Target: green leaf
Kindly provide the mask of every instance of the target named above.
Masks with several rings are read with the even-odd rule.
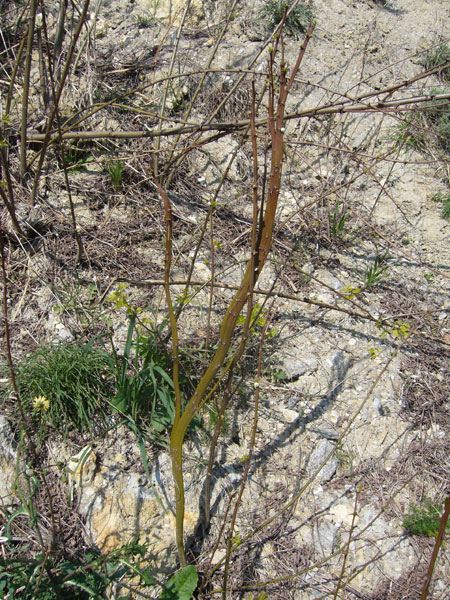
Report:
[[[162,594],[159,596],[158,600],[191,600],[193,593],[197,586],[198,580],[198,575],[194,565],[188,565],[169,579],[164,586]]]

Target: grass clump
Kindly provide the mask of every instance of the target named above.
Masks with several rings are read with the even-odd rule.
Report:
[[[439,192],[433,195],[432,199],[436,202],[442,203],[442,209],[441,216],[445,219],[450,220],[450,192]]]
[[[136,328],[136,313],[130,313],[129,318],[129,324],[126,343],[123,354],[118,353],[113,344],[112,349],[112,355],[109,359],[109,367],[113,375],[116,386],[116,393],[112,401],[117,410],[126,415],[130,416],[134,422],[146,422],[154,432],[160,433],[167,429],[173,422],[173,411],[174,385],[170,375],[170,358],[155,335],[151,333],[145,334]]]
[[[415,150],[425,154],[429,150],[433,148],[445,153],[446,155],[450,154],[450,107],[447,100],[434,99],[427,103],[423,112],[410,114],[394,130],[392,138],[398,143],[407,148]],[[435,96],[439,94],[446,94],[448,90],[438,89],[432,89],[429,93],[430,96]]]
[[[389,265],[385,263],[389,251],[385,251],[382,255],[377,255],[372,265],[367,268],[364,275],[364,288],[367,289],[377,284],[384,278],[388,277],[388,273]]]
[[[118,412],[131,418],[130,425],[135,429],[136,424],[144,427],[154,442],[161,442],[161,435],[173,425],[175,396],[174,382],[170,374],[172,370],[172,359],[165,344],[160,340],[165,323],[156,328],[152,328],[151,319],[139,319],[140,309],[133,308],[127,293],[127,284],[123,283],[105,299],[117,310],[125,309],[128,316],[128,327],[127,336],[123,352],[119,352],[112,340],[110,340],[112,352],[107,359],[110,372],[114,381],[115,394],[110,402]],[[184,392],[190,388],[189,379],[184,373],[180,373],[179,383],[184,402]],[[195,418],[192,426],[197,427],[200,423],[200,418]]]
[[[448,154],[450,153],[450,109],[448,101],[435,100],[429,103],[430,108],[424,113],[425,117],[426,125],[430,127],[434,132],[437,138],[437,145]],[[430,91],[432,95],[448,93],[448,90],[438,89],[434,89]]]
[[[137,18],[137,23],[139,28],[146,28],[150,27],[152,22],[150,18],[142,15],[138,15]]]
[[[90,431],[104,420],[107,412],[108,384],[109,375],[108,356],[103,350],[96,348],[91,344],[81,345],[77,343],[63,343],[56,345],[42,345],[30,356],[20,362],[17,368],[17,381],[22,400],[26,409],[35,415],[40,414],[47,424],[55,428],[66,429],[70,423],[80,431]]]
[[[308,4],[299,2],[286,18],[284,30],[296,38],[301,34],[305,32],[309,24],[313,21],[314,17],[311,9]],[[266,1],[260,12],[260,16],[267,22],[268,26],[271,30],[275,29],[281,21],[284,15],[285,10],[289,10],[289,3],[284,0],[266,0]]]
[[[123,353],[119,353],[116,348],[112,345],[112,355],[108,357],[109,368],[113,377],[116,391],[111,401],[112,405],[122,414],[132,418],[130,424],[134,430],[136,424],[143,428],[154,442],[159,443],[163,441],[162,435],[172,426],[174,419],[174,410],[175,396],[174,383],[171,376],[171,357],[163,343],[159,338],[157,332],[143,330],[142,326],[136,323],[137,314],[132,312],[129,316],[129,324],[126,343]],[[184,392],[191,386],[187,376],[183,372],[180,376],[181,393],[184,401]],[[193,420],[190,430],[200,427],[201,420],[199,416]]]
[[[438,71],[438,75],[441,80],[450,81],[450,46],[446,44],[441,44],[436,48],[427,53],[427,54],[422,62],[423,66],[428,70],[430,70],[440,66],[441,67]]]
[[[123,174],[123,166],[124,166],[122,161],[112,161],[107,164],[108,173],[110,177],[114,190],[117,191],[121,188],[122,184]]]
[[[421,505],[413,505],[403,519],[403,525],[406,531],[411,535],[420,535],[430,537],[436,537],[439,531],[442,507],[436,507],[430,499],[425,498]],[[450,524],[447,524],[447,529],[450,529]]]

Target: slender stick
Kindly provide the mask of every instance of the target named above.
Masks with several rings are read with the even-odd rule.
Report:
[[[358,490],[356,491],[352,519],[348,535],[348,541],[345,548],[342,564],[341,571],[339,577],[338,582],[334,591],[333,600],[338,600],[338,594],[343,585],[343,582],[347,561],[353,534],[355,527],[355,522],[357,515],[357,508],[359,495]]]
[[[179,423],[181,412],[181,394],[179,384],[179,361],[178,338],[177,322],[173,306],[169,284],[172,256],[172,215],[170,201],[167,194],[158,181],[156,181],[157,188],[163,200],[166,226],[164,284],[166,303],[169,315],[169,319],[172,337],[172,377],[174,385],[175,396],[174,427]],[[186,560],[184,550],[183,533],[184,510],[184,487],[180,483],[180,479],[182,483],[182,468],[181,445],[180,450],[171,448],[172,458],[172,466],[175,489],[176,503],[183,507],[182,511],[176,510],[177,549],[181,567],[186,566]],[[181,535],[177,534],[181,530]]]
[[[263,345],[270,321],[268,317],[264,325],[259,344],[258,359],[257,376],[255,386],[253,420],[248,453],[245,463],[244,471],[240,487],[233,511],[228,536],[225,562],[224,569],[222,599],[226,600],[227,585],[229,570],[229,566],[233,543],[233,534],[239,508],[247,481],[255,445],[259,413],[259,393],[260,395],[259,381],[261,377],[262,371]],[[270,310],[272,309],[276,299],[273,299]]]
[[[43,143],[39,156],[38,165],[36,169],[31,192],[31,204],[35,203],[43,165],[48,147],[55,139],[62,139],[59,133],[56,138],[51,138],[51,133],[54,120],[69,72],[76,45],[82,29],[86,21],[90,0],[84,0],[83,8],[69,48],[68,48],[66,60],[55,96],[55,104],[48,118],[45,132],[42,139]]]
[[[159,127],[161,130],[170,83],[170,77],[172,76],[176,58],[178,54],[178,49],[184,25],[190,6],[192,0],[187,0],[184,10],[183,15],[178,28],[175,47],[173,52],[168,75],[165,85],[161,102],[159,118]],[[159,153],[161,137],[157,137],[156,142],[156,151],[154,155],[154,164],[153,168],[155,177],[159,177],[158,171],[159,169]]]
[[[226,20],[217,38],[208,60],[206,67],[198,84],[194,92],[187,108],[183,116],[183,120],[187,121],[190,115],[197,97],[203,88],[204,82],[213,61],[215,57],[223,37],[227,31],[229,22],[231,19],[236,5],[239,0],[234,0],[233,5],[229,8]],[[165,168],[164,173],[166,173],[171,163],[171,159],[177,147],[181,134],[181,132],[176,138],[172,146],[168,159],[168,163]],[[167,185],[170,185],[172,179],[176,171],[176,167],[178,166],[178,160],[168,177],[167,181]]]
[[[285,121],[324,115],[336,114],[355,113],[383,112],[387,114],[394,114],[405,110],[402,106],[414,105],[411,110],[421,109],[415,105],[425,104],[425,108],[431,109],[426,104],[432,101],[443,101],[442,107],[448,106],[450,98],[450,93],[444,94],[433,94],[389,101],[379,101],[372,103],[367,102],[361,103],[357,102],[352,104],[347,100],[337,103],[325,105],[283,115]],[[195,123],[164,128],[157,127],[153,129],[126,131],[107,131],[103,130],[83,131],[67,131],[63,133],[63,139],[133,139],[167,137],[172,135],[176,136],[182,133],[188,134],[196,132],[213,131],[232,133],[243,129],[249,126],[249,119],[235,122],[218,122],[205,124]],[[36,133],[31,133],[27,136],[29,141],[42,142],[46,141],[46,134]],[[257,127],[266,126],[267,119],[258,119],[255,123]],[[415,82],[417,78],[413,78],[397,87],[405,87]],[[390,88],[384,90],[376,91],[377,95],[387,94]],[[105,103],[99,109],[103,108],[109,104]],[[55,141],[56,137],[51,139],[51,143]],[[109,103],[114,104],[114,100]]]
[[[68,174],[68,167],[64,151],[63,143],[61,139],[62,129],[58,103],[56,96],[55,74],[59,69],[52,60],[52,53],[50,49],[46,20],[45,15],[45,11],[43,11],[43,26],[45,38],[49,68],[50,87],[54,106],[54,110],[59,136],[58,140],[59,144],[60,157],[62,162],[65,184],[68,198],[74,237],[77,245],[77,263],[81,262],[84,255],[84,249],[81,237],[78,229],[75,210]]]
[[[48,549],[52,548],[55,542],[57,532],[55,514],[52,497],[45,473],[41,465],[38,451],[31,433],[31,427],[24,408],[17,383],[16,374],[12,357],[11,345],[10,328],[8,314],[8,281],[6,265],[5,246],[5,232],[0,222],[0,250],[2,281],[2,305],[4,322],[5,338],[5,346],[12,386],[17,403],[23,429],[28,442],[28,447],[34,462],[33,467],[39,470],[47,497],[51,523],[51,537]],[[36,529],[39,537],[41,537],[38,523],[36,519]]]
[[[27,138],[28,112],[30,81],[32,54],[32,49],[35,30],[36,9],[37,9],[38,0],[31,0],[30,7],[30,11],[27,36],[24,74],[22,94],[21,129],[20,154],[20,175],[23,183],[27,169],[26,162]]]
[[[446,500],[444,512],[441,518],[440,528],[438,533],[429,565],[421,596],[421,600],[425,600],[428,594],[429,588],[434,570],[438,554],[443,541],[450,513],[450,494]]]

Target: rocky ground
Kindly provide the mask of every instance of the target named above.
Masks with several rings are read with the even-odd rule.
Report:
[[[420,597],[435,539],[405,530],[404,517],[428,500],[441,509],[449,490],[450,227],[435,196],[449,191],[448,145],[426,120],[411,122],[409,112],[369,111],[368,103],[448,92],[450,85],[439,72],[416,81],[431,50],[449,39],[449,6],[441,0],[419,1],[325,0],[311,5],[317,24],[285,111],[299,116],[286,121],[285,158],[275,245],[258,284],[259,322],[253,328],[217,450],[212,476],[211,525],[207,533],[202,526],[204,480],[214,422],[214,408],[203,411],[202,422],[185,443],[188,554],[202,574],[226,555],[226,537],[216,543],[239,488],[250,447],[256,384],[260,391],[260,411],[250,470],[233,534],[237,546],[230,563],[228,598],[414,600]],[[193,260],[193,280],[206,283],[212,278],[230,286],[239,284],[249,252],[252,212],[252,156],[250,142],[241,143],[241,131],[206,141],[204,136],[122,139],[113,136],[119,131],[136,132],[156,128],[164,96],[167,129],[186,122],[202,124],[243,75],[244,79],[213,120],[231,123],[249,118],[252,76],[261,90],[267,65],[267,23],[260,16],[262,1],[221,3],[194,1],[181,30],[184,2],[101,2],[90,8],[88,25],[61,101],[61,114],[79,130],[111,132],[111,139],[78,140],[71,159],[82,168],[70,170],[71,195],[86,257],[78,266],[63,170],[50,148],[38,199],[30,207],[28,182],[23,185],[16,210],[35,234],[31,243],[8,246],[9,316],[13,354],[17,361],[44,341],[86,341],[109,330],[119,348],[127,338],[128,316],[105,299],[122,283],[129,302],[157,325],[167,316],[161,284],[152,283],[164,277],[164,215],[150,173],[164,174],[174,210],[174,280],[185,280]],[[147,445],[149,473],[144,469],[142,450],[126,426],[99,438],[73,432],[68,436],[47,435],[43,445],[48,465],[64,465],[65,481],[53,466],[49,477],[61,497],[72,490],[70,526],[80,542],[109,552],[138,537],[148,550],[146,558],[155,574],[162,577],[176,569],[172,483],[167,445]],[[208,288],[197,284],[179,320],[183,348],[193,359],[190,376],[194,381],[202,368],[201,351],[208,330],[213,341],[233,291],[215,287],[212,307]],[[2,425],[3,502],[7,505],[18,454],[10,400],[6,400]],[[30,159],[46,112],[35,48],[29,120]],[[428,596],[436,600],[449,598],[450,554],[443,545]],[[195,251],[200,229],[211,202],[215,208],[213,234]],[[269,318],[271,330],[262,358],[263,377],[256,379],[257,350],[262,327]],[[303,36],[285,36],[285,62],[294,65]],[[202,597],[209,598],[222,584],[223,566],[218,565]],[[18,88],[10,118],[13,127],[20,125],[20,92]],[[59,7],[48,2],[48,29],[56,28]],[[186,159],[173,169],[171,150],[189,149]],[[309,109],[340,105],[339,110],[308,116]],[[110,164],[122,163],[120,181],[115,185]],[[261,177],[265,130],[259,130]],[[412,144],[408,135],[415,126],[421,139]],[[195,91],[206,68],[209,72],[197,97]],[[340,102],[361,108],[346,112]],[[175,297],[184,291],[181,284],[172,288]],[[273,306],[266,291],[278,294]],[[167,87],[165,81],[169,73],[177,75]]]

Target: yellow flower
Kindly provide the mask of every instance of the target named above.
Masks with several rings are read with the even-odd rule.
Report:
[[[39,396],[34,398],[34,410],[40,412],[44,412],[48,410],[49,409],[50,401],[44,396]]]

